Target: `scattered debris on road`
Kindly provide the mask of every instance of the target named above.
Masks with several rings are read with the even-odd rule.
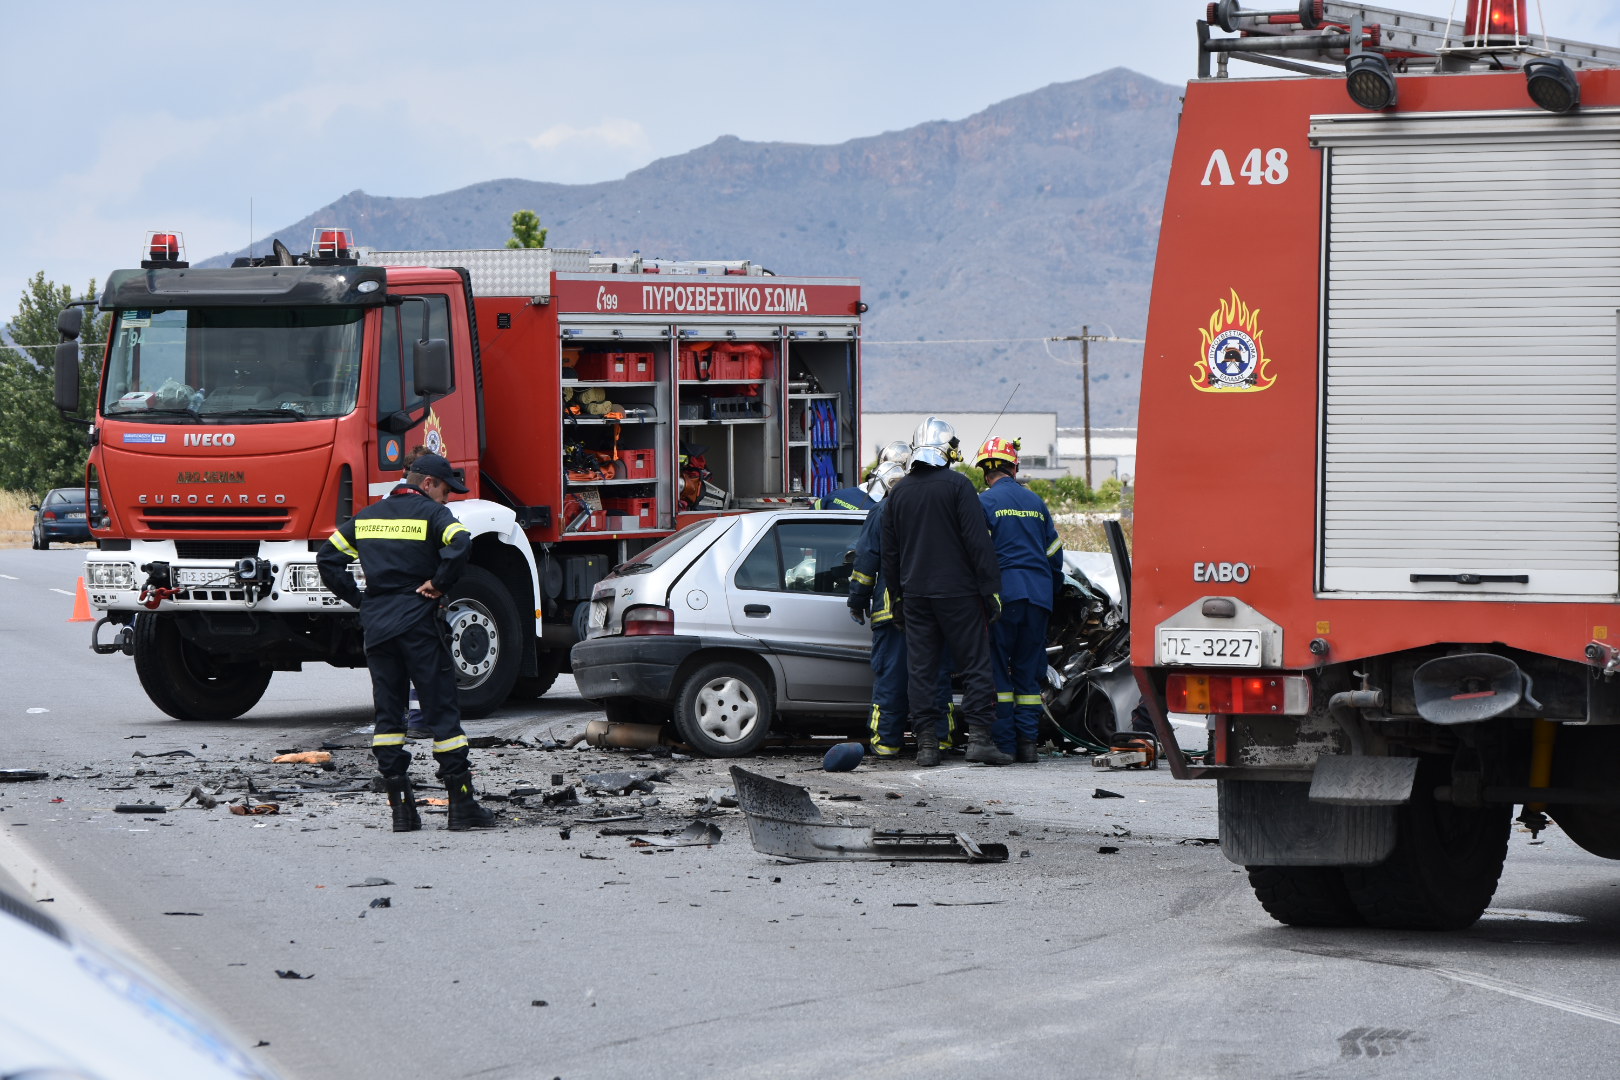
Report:
[[[805,788],[753,773],[733,765],[730,770],[741,807],[747,818],[753,845],[760,853],[803,861],[853,860],[1005,862],[1009,855],[1003,844],[979,844],[960,833],[932,833],[874,829],[871,825],[826,821]]]
[[[1123,799],[1125,796],[1119,793],[1097,787],[1091,797],[1094,799],[1103,799],[1118,798]]]
[[[345,887],[351,888],[377,887],[395,884],[391,880],[381,877],[369,877],[358,883],[352,883]]]
[[[272,764],[322,764],[332,762],[333,758],[330,752],[322,750],[280,754],[272,758]]]
[[[721,841],[722,833],[717,826],[705,821],[694,821],[681,832],[673,836],[642,836],[630,839],[631,845],[641,847],[648,846],[669,848],[695,846],[711,846]]]
[[[18,782],[35,781],[44,779],[49,775],[45,770],[20,769],[0,769],[0,782]]]
[[[166,808],[160,805],[136,803],[137,804],[119,804],[113,807],[114,813],[131,814],[161,814],[166,812]]]
[[[280,979],[303,980],[312,979],[314,975],[303,975],[294,970],[289,970],[276,969],[276,974]]]
[[[188,757],[197,758],[196,754],[188,750],[182,749],[177,749],[169,751],[150,753],[137,751],[132,754],[132,758],[145,758]]]

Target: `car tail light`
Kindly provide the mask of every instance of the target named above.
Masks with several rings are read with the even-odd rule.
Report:
[[[57,514],[53,511],[46,510],[42,512],[42,518],[45,520],[56,520]]]
[[[674,614],[670,608],[648,605],[640,605],[628,609],[623,616],[623,632],[625,636],[665,636],[674,634]]]
[[[1169,711],[1199,714],[1256,714],[1301,715],[1309,711],[1309,685],[1305,677],[1255,673],[1233,674],[1177,674],[1169,675],[1167,682],[1167,707]]]

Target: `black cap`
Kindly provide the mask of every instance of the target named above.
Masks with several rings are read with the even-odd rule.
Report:
[[[445,482],[453,493],[466,493],[470,490],[457,476],[450,463],[440,455],[429,453],[416,458],[409,468],[409,472],[426,477],[433,477]]]

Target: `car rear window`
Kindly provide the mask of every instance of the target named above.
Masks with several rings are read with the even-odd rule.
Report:
[[[49,492],[46,500],[47,504],[52,504],[65,503],[71,501],[69,494],[65,489],[56,489]]]
[[[701,519],[664,538],[614,569],[615,576],[625,576],[648,572],[660,566],[707,529],[714,525],[715,519]]]

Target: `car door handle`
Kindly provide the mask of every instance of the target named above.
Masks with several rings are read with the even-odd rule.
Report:
[[[770,606],[759,604],[749,604],[744,606],[743,611],[745,616],[760,618],[770,615],[772,610]]]

